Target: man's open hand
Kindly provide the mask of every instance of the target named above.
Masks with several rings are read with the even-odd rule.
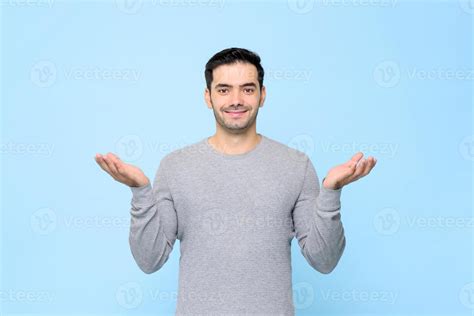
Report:
[[[138,187],[143,186],[149,183],[149,180],[142,171],[142,170],[135,166],[126,163],[120,160],[120,158],[112,153],[109,152],[107,155],[96,154],[95,159],[102,169],[112,176],[115,180],[131,187]]]
[[[366,159],[360,159],[364,156],[362,152],[358,152],[348,161],[340,165],[336,166],[329,170],[328,174],[323,181],[323,187],[330,189],[339,189],[346,185],[363,177],[367,175],[372,169],[375,165],[377,160],[371,156]]]

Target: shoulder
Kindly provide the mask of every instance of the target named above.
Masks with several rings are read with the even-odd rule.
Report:
[[[272,163],[269,163],[269,168],[279,175],[282,180],[288,187],[292,187],[299,191],[303,185],[309,171],[313,170],[314,167],[310,158],[308,153],[304,150],[309,148],[305,143],[294,143],[293,138],[289,139],[288,142],[267,138],[267,149],[270,154],[267,155]]]
[[[286,142],[266,137],[267,143],[267,150],[272,153],[272,157],[276,159],[281,163],[288,164],[293,166],[297,165],[301,165],[305,166],[310,160],[309,156],[304,151],[290,146],[290,142],[286,143]],[[303,147],[305,147],[303,143]]]
[[[183,166],[186,162],[199,160],[199,156],[202,156],[202,153],[206,151],[205,145],[202,139],[198,141],[181,147],[173,150],[165,154],[161,160],[161,163],[169,167],[178,166]]]

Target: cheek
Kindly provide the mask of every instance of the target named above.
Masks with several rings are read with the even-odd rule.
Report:
[[[251,104],[254,108],[258,106],[260,101],[260,97],[257,95],[255,96],[248,96],[250,97],[246,100],[247,102],[247,104]]]
[[[220,110],[225,107],[228,103],[225,97],[219,96],[214,96],[211,98],[211,102],[216,110]]]

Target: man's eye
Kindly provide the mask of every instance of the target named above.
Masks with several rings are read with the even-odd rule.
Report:
[[[247,93],[253,93],[254,89],[250,88],[248,88],[243,90]]]
[[[220,93],[224,93],[228,91],[228,89],[224,88],[220,88],[222,89],[218,89],[219,94]]]

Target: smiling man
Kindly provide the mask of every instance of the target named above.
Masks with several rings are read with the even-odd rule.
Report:
[[[216,134],[165,155],[161,160],[152,185],[150,181],[138,167],[125,163],[112,153],[95,157],[98,164],[116,180],[129,186],[132,192],[131,209],[131,222],[129,239],[132,255],[142,271],[152,273],[160,269],[168,259],[176,240],[180,240],[179,279],[176,315],[295,315],[292,290],[291,243],[296,236],[302,254],[311,267],[324,274],[332,272],[342,255],[346,241],[340,213],[340,195],[344,186],[368,174],[376,163],[375,157],[364,159],[360,151],[346,162],[331,168],[320,186],[317,173],[309,157],[304,153],[256,132],[256,117],[265,100],[266,90],[263,84],[264,72],[257,54],[243,48],[228,48],[214,55],[206,64],[205,73],[207,87],[204,94],[207,107],[213,111],[216,122]]]

